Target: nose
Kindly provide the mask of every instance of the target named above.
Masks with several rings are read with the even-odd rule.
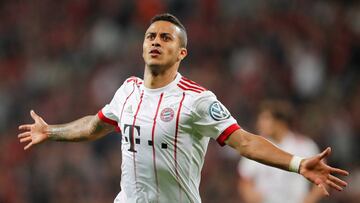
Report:
[[[155,38],[152,43],[152,46],[156,47],[160,47],[161,46],[159,42],[160,38],[159,40],[159,37],[155,37]]]
[[[156,47],[160,47],[160,44],[158,42],[154,41],[152,44],[152,46]]]

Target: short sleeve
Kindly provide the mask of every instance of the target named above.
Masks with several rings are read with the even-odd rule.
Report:
[[[216,96],[210,91],[207,91],[202,93],[195,99],[194,104],[194,108],[193,112],[194,116],[194,120],[193,125],[197,132],[203,136],[209,137],[215,139],[221,146],[225,146],[225,141],[235,130],[240,129],[240,127],[235,119],[231,116],[229,112],[226,108],[221,102],[217,100]]]
[[[122,92],[122,91],[124,87],[124,83],[116,92],[110,103],[105,105],[97,114],[99,118],[100,119],[105,122],[114,126],[115,126],[117,131],[120,131],[120,128],[118,127],[119,115],[119,106],[121,106]]]

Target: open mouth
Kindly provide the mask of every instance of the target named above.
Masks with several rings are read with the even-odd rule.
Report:
[[[160,55],[161,53],[159,50],[155,49],[151,50],[149,53],[152,55]]]

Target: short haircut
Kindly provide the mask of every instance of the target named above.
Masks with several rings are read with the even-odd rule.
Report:
[[[150,25],[154,23],[154,22],[161,21],[165,21],[169,22],[173,24],[179,28],[180,28],[181,32],[180,36],[179,34],[180,40],[180,46],[184,48],[186,48],[187,44],[187,35],[186,30],[182,23],[178,20],[178,18],[171,14],[167,13],[162,13],[164,14],[159,14],[153,17],[150,21]]]
[[[285,123],[289,126],[290,126],[293,124],[293,120],[295,112],[293,107],[291,103],[287,101],[283,100],[267,100],[269,101],[264,101],[260,106],[260,112],[262,112],[269,111],[274,119],[281,121]]]

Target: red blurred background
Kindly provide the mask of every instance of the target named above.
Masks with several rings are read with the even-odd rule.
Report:
[[[94,114],[110,100],[125,78],[134,75],[142,77],[144,64],[141,56],[143,35],[152,16],[158,13],[169,12],[179,17],[187,29],[189,40],[189,55],[180,68],[182,74],[196,81],[214,92],[229,109],[243,128],[255,132],[255,119],[259,102],[269,98],[283,98],[296,104],[297,114],[294,127],[300,132],[312,137],[322,149],[330,145],[334,151],[329,162],[333,165],[350,170],[349,186],[342,194],[334,191],[331,197],[321,201],[327,203],[357,202],[360,197],[360,89],[360,2],[348,0],[244,0],[240,1],[222,0],[149,0],[145,1],[105,0],[34,0],[30,1],[4,0],[0,2],[0,202],[9,203],[33,202],[78,203],[112,202],[119,190],[121,154],[120,149],[120,135],[115,133],[100,140],[89,143],[59,143],[49,142],[25,152],[17,137],[19,124],[31,122],[29,110],[33,109],[50,124],[68,122],[87,114]],[[202,175],[201,194],[204,203],[242,202],[235,185],[238,177],[236,166],[240,157],[228,148],[219,148],[215,142],[210,142]]]

